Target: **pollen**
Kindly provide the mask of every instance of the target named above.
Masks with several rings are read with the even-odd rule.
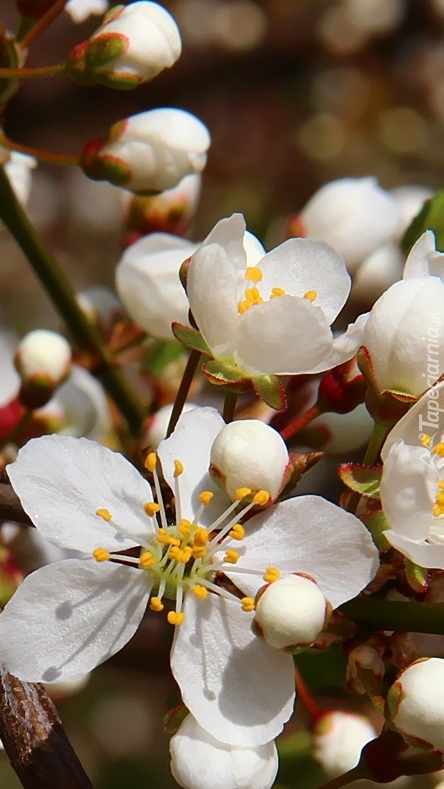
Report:
[[[234,495],[234,499],[239,501],[248,496],[252,493],[251,489],[247,487],[241,487],[236,490]]]
[[[253,503],[256,505],[261,506],[265,506],[269,502],[271,497],[268,491],[263,490],[259,490],[254,496],[253,499]]]
[[[151,597],[149,606],[152,611],[159,612],[163,610],[164,606],[159,597]]]
[[[96,560],[98,562],[103,562],[109,560],[111,555],[107,550],[101,547],[99,547],[93,551],[93,556]]]
[[[169,532],[164,528],[159,528],[157,535],[157,541],[160,543],[164,544],[168,544],[169,540]]]
[[[224,561],[231,564],[235,564],[239,561],[240,555],[238,551],[231,549],[229,549],[225,552]]]
[[[185,618],[185,614],[182,612],[170,611],[167,616],[167,620],[171,625],[178,626],[183,622]]]
[[[112,517],[110,512],[108,509],[104,508],[98,508],[100,509],[96,510],[96,515],[100,517],[107,522],[111,521]]]
[[[156,453],[153,452],[148,454],[145,460],[145,467],[146,467],[148,471],[152,472],[156,469],[157,461],[157,457]]]
[[[196,531],[194,535],[194,546],[199,546],[203,547],[207,544],[209,537],[209,533],[207,529],[199,527]]]
[[[263,579],[268,583],[272,583],[276,581],[280,576],[280,572],[277,568],[273,567],[267,567],[266,569],[266,573],[264,574]]]
[[[444,442],[439,442],[439,443],[435,445],[432,449],[432,453],[437,455],[442,458],[444,458]]]
[[[204,491],[198,495],[201,502],[204,506],[208,506],[210,503],[214,495],[211,491]]]
[[[144,510],[148,516],[153,517],[158,511],[159,513],[160,508],[159,504],[158,504],[154,502],[148,502],[144,504]]]
[[[263,273],[259,268],[255,267],[247,267],[245,274],[245,279],[252,282],[260,282],[263,277]]]
[[[286,291],[283,289],[279,287],[273,287],[271,291],[270,298],[271,299],[277,298],[286,295]]]
[[[193,591],[195,595],[201,599],[205,599],[208,595],[208,591],[206,587],[198,584],[197,584],[193,587]]]
[[[139,565],[141,569],[147,569],[153,566],[155,562],[152,553],[149,551],[145,551],[140,557],[139,561]]]
[[[245,597],[241,599],[242,610],[246,612],[251,612],[255,610],[255,603],[254,598],[250,597]]]
[[[313,302],[317,297],[318,296],[317,291],[313,290],[310,290],[306,292],[303,297],[311,302]]]
[[[174,478],[177,478],[183,473],[184,469],[182,462],[179,460],[174,460],[174,469],[175,467],[174,474]]]
[[[233,539],[240,541],[244,539],[245,535],[245,530],[243,526],[241,524],[237,523],[232,528],[229,533],[229,534],[232,538]]]
[[[182,519],[179,526],[179,531],[183,536],[187,536],[190,534],[191,528],[191,523],[190,521],[186,519]]]
[[[206,547],[204,546],[194,546],[192,550],[192,554],[193,558],[197,559],[202,558],[206,555]]]

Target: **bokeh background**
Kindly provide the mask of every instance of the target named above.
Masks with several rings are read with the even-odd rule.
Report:
[[[184,53],[174,68],[136,90],[125,94],[100,88],[81,89],[62,77],[26,82],[9,104],[5,124],[8,135],[21,143],[59,152],[78,152],[86,141],[103,134],[113,121],[158,106],[178,106],[194,113],[208,125],[213,141],[203,183],[201,203],[190,236],[200,240],[218,219],[238,210],[245,214],[249,228],[270,247],[282,241],[287,217],[301,209],[320,184],[345,176],[374,175],[386,189],[408,183],[440,188],[444,180],[444,0],[177,0],[163,3],[174,15],[183,35]],[[162,714],[179,700],[168,670],[168,628],[152,620],[108,666],[98,669],[82,692],[61,703],[62,718],[96,789],[161,788],[175,785],[168,775],[168,737],[161,731]],[[43,166],[37,170],[28,211],[77,289],[100,283],[112,286],[115,266],[121,254],[124,235],[119,192],[104,184],[91,183],[76,171]],[[57,328],[57,316],[5,230],[0,237],[0,321],[20,334],[37,326]],[[300,708],[282,740],[283,760],[278,786],[311,789],[323,780],[306,755],[307,739],[298,729],[304,713]],[[28,65],[44,65],[63,60],[69,50],[97,27],[97,18],[76,27],[64,13],[35,46]],[[318,657],[302,668],[326,704],[345,706],[355,703],[337,688],[343,685],[343,661]],[[0,754],[0,786],[11,789],[19,786],[5,756]],[[14,31],[17,19],[13,0],[0,0],[1,20]],[[424,789],[432,783],[424,776],[409,785]]]

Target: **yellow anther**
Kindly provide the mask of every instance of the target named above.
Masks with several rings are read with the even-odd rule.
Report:
[[[232,538],[239,541],[244,539],[245,535],[245,530],[243,526],[241,524],[237,523],[232,528],[229,534]]]
[[[440,480],[439,482],[438,480],[438,487],[440,490],[444,490],[444,480]]]
[[[190,559],[192,555],[192,549],[189,547],[184,547],[186,548],[179,549],[176,558],[177,561],[181,563],[186,564]]]
[[[432,450],[432,452],[440,457],[444,457],[444,442],[440,442],[434,446]]]
[[[208,591],[206,587],[197,584],[193,587],[193,591],[195,595],[201,599],[205,599],[208,595]]]
[[[432,513],[434,517],[439,517],[443,514],[444,510],[444,507],[443,509],[442,505],[436,504],[435,503],[432,509]]]
[[[268,491],[263,490],[259,490],[254,496],[253,499],[253,503],[258,506],[265,506],[269,502],[271,497]]]
[[[304,294],[304,298],[312,302],[316,299],[318,294],[317,293],[315,290],[309,290]]]
[[[204,546],[194,546],[192,550],[192,554],[193,558],[197,559],[202,558],[206,555],[206,547]]]
[[[161,543],[165,543],[165,544],[169,542],[169,534],[168,530],[164,528],[160,528],[158,531],[157,536],[157,541]]]
[[[283,289],[279,287],[273,287],[271,291],[270,299],[281,297],[281,296],[286,295],[286,291]]]
[[[191,522],[190,521],[186,519],[182,519],[179,526],[179,532],[184,536],[188,536],[190,533]]]
[[[112,517],[111,514],[108,509],[104,508],[99,508],[101,509],[96,510],[96,515],[100,517],[104,520],[108,522],[111,521]]]
[[[263,277],[263,273],[259,268],[255,267],[247,267],[245,274],[245,279],[252,282],[260,282]]]
[[[151,517],[153,517],[158,511],[159,513],[160,508],[159,504],[158,504],[154,502],[148,502],[144,504],[144,509],[147,515]]]
[[[164,606],[160,598],[156,597],[151,597],[149,606],[152,611],[159,612],[163,610]]]
[[[229,549],[225,552],[224,561],[228,563],[235,564],[237,563],[240,557],[240,555],[238,551],[231,549]]]
[[[153,452],[148,454],[145,460],[145,466],[148,471],[153,472],[154,472],[155,469],[157,464],[157,457],[156,453]]]
[[[194,546],[199,546],[203,547],[207,544],[209,537],[209,533],[207,529],[200,527],[196,531],[194,535],[194,540],[193,542]]]
[[[180,625],[184,621],[185,615],[183,612],[170,611],[167,616],[167,621],[172,625],[176,626]]]
[[[183,473],[184,469],[183,465],[180,460],[174,460],[174,467],[175,469],[174,474],[174,478],[178,477]]]
[[[241,487],[236,490],[234,495],[234,499],[239,501],[248,496],[252,493],[251,489],[247,487]]]
[[[255,603],[254,598],[250,597],[245,597],[241,599],[241,601],[242,609],[246,612],[251,612],[255,610]]]
[[[168,556],[172,559],[177,560],[180,548],[176,545],[173,546],[171,546]]]
[[[248,310],[250,306],[251,306],[247,300],[244,300],[238,303],[238,311],[241,315],[242,314]]]
[[[439,491],[436,497],[436,502],[442,505],[444,505],[444,491],[440,490],[442,491]]]
[[[106,549],[99,547],[93,551],[93,556],[96,560],[98,562],[103,562],[109,560],[111,555]]]
[[[253,305],[263,303],[263,300],[257,287],[253,287],[245,289],[245,294],[246,300],[249,305]]]
[[[266,569],[266,573],[264,574],[263,579],[268,583],[272,583],[276,581],[280,576],[280,572],[277,568],[273,567],[267,567]]]
[[[198,495],[201,502],[204,506],[208,506],[212,499],[214,495],[211,491],[204,491]]]
[[[181,543],[180,539],[169,536],[167,540],[166,543],[172,546],[178,546],[178,548],[181,544]]]
[[[152,553],[148,551],[147,551],[142,554],[141,555],[139,559],[139,565],[141,569],[147,569],[153,566],[155,562]]]
[[[431,440],[431,436],[428,434],[422,434],[420,441],[423,447],[429,447],[430,445]]]

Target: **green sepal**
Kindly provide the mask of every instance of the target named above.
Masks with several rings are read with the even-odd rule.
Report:
[[[390,530],[390,525],[385,515],[382,510],[378,510],[378,511],[368,516],[363,517],[362,520],[365,526],[369,531],[375,544],[379,551],[384,552],[391,548],[391,546],[385,535],[385,531]]]
[[[380,484],[382,472],[382,467],[370,467],[352,463],[345,463],[340,465],[338,472],[341,480],[349,489],[367,498],[380,499]]]
[[[428,569],[420,567],[410,560],[406,558],[404,559],[406,580],[412,590],[416,593],[422,594],[427,591],[429,583],[429,573]]]
[[[92,78],[94,75],[94,71],[102,66],[106,65],[124,55],[128,48],[129,42],[128,37],[118,33],[106,34],[105,33],[89,40],[86,55],[86,67]]]
[[[177,340],[187,347],[194,350],[198,351],[203,354],[210,357],[212,356],[211,352],[201,334],[197,330],[183,325],[177,322],[172,322],[172,331]]]
[[[277,376],[273,375],[256,376],[251,379],[254,390],[257,396],[273,409],[282,410],[286,408],[287,403],[284,390]]]
[[[164,716],[162,726],[164,732],[172,735],[176,733],[182,723],[189,713],[188,709],[185,705],[181,704],[176,707],[168,711]]]
[[[408,254],[415,243],[426,230],[431,230],[434,232],[436,241],[436,249],[440,251],[444,251],[444,190],[441,190],[432,197],[426,200],[421,210],[413,220],[405,232],[400,244],[401,248],[404,253]]]
[[[229,364],[213,359],[203,364],[202,371],[210,382],[216,385],[230,385],[234,391],[242,392],[250,388],[251,382],[249,379],[242,376],[237,368]]]

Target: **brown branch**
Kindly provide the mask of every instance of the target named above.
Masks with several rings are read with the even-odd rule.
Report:
[[[23,508],[17,495],[9,482],[2,477],[0,481],[0,520],[11,521],[23,525],[33,525],[31,520]]]
[[[0,736],[13,768],[25,789],[92,789],[92,785],[81,765],[65,733],[56,709],[43,686],[39,684],[22,682],[12,675],[0,663]]]

